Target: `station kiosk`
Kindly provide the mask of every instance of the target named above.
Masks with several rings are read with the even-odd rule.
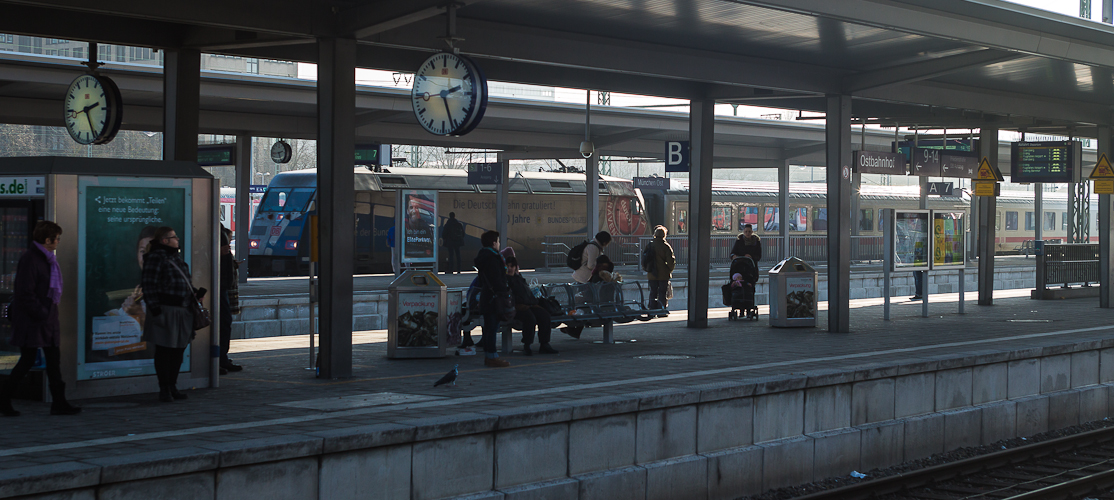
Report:
[[[142,253],[156,227],[172,226],[180,237],[184,260],[189,264],[193,286],[210,290],[203,301],[215,319],[218,313],[216,301],[219,185],[209,173],[192,162],[54,157],[0,157],[0,256],[0,301],[6,303],[12,296],[17,262],[31,242],[31,231],[39,220],[52,220],[64,228],[56,254],[63,276],[63,294],[59,306],[61,333],[61,370],[68,397],[73,399],[153,392],[158,390],[153,364],[154,346],[143,339],[142,330],[145,312],[140,285]],[[209,327],[199,331],[186,352],[178,387],[208,387],[215,382],[215,358],[210,357],[212,338]],[[0,375],[8,373],[19,358],[19,349],[7,344],[11,333],[9,323],[0,320]],[[17,395],[37,399],[48,398],[43,372],[33,371]]]

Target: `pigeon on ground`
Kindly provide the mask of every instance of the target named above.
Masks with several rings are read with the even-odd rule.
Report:
[[[434,387],[436,387],[445,384],[450,384],[455,387],[455,383],[458,375],[458,365],[454,365],[454,368],[434,383]]]

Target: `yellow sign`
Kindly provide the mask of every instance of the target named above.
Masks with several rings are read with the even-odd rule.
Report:
[[[1094,182],[1094,193],[1101,195],[1107,195],[1114,194],[1114,179],[1095,179]]]
[[[977,196],[997,196],[999,192],[999,185],[996,181],[988,180],[981,181],[976,179],[973,183],[975,194]]]
[[[1091,179],[1107,179],[1114,178],[1114,170],[1105,153],[1099,155],[1100,156],[1092,172],[1089,177]],[[1108,193],[1099,193],[1103,195]]]
[[[996,168],[992,166],[987,157],[983,157],[980,162],[975,179],[981,180],[998,181],[1002,181],[1004,180],[1001,173]]]

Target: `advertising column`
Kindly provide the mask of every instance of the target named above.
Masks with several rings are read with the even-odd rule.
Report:
[[[106,177],[80,177],[78,183],[78,321],[78,380],[128,377],[154,374],[153,362],[154,346],[145,341],[142,330],[146,313],[140,283],[143,256],[157,227],[166,226],[174,228],[179,236],[183,258],[189,263],[190,250],[192,179]],[[188,348],[182,369],[188,370],[190,361]]]
[[[402,236],[399,240],[401,261],[404,264],[423,264],[423,267],[435,265],[437,261],[437,237],[435,224],[437,213],[437,191],[400,190],[400,194],[403,211]]]

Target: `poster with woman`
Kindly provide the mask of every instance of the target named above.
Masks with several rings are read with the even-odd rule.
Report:
[[[893,260],[895,269],[910,270],[928,270],[931,243],[929,228],[929,211],[896,211],[895,216],[895,232],[893,240]]]
[[[399,194],[403,212],[403,236],[400,240],[401,248],[401,262],[406,263],[435,263],[437,258],[437,241],[435,224],[437,215],[437,191],[400,190]]]

